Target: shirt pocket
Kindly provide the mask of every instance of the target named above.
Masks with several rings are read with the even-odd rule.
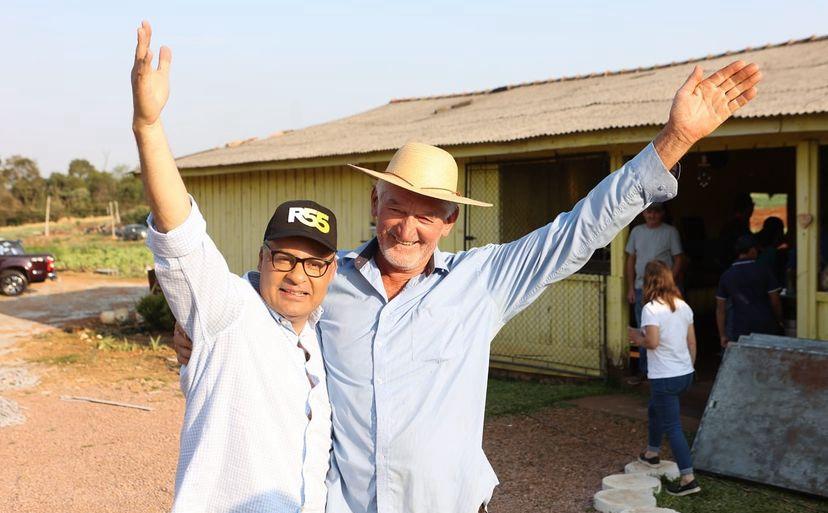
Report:
[[[417,310],[412,326],[412,352],[414,360],[421,361],[446,361],[460,356],[464,351],[466,345],[461,334],[462,319],[457,316],[462,315],[458,306],[425,306]]]

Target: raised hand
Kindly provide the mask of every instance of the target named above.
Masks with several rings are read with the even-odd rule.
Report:
[[[169,96],[169,72],[172,55],[168,47],[162,46],[160,49],[157,70],[152,68],[153,55],[150,49],[152,30],[149,22],[143,21],[137,31],[137,44],[134,63],[131,74],[134,113],[133,118],[133,125],[138,126],[154,125],[159,119],[161,112]]]
[[[688,150],[698,141],[711,133],[739,109],[756,97],[757,93],[756,85],[760,82],[762,76],[756,64],[747,64],[742,61],[735,61],[704,79],[701,67],[697,65],[687,80],[676,93],[671,108],[668,122],[653,142],[655,149],[667,169],[671,169]]]
[[[747,64],[742,61],[736,61],[719,70],[706,79],[702,79],[702,68],[696,65],[691,75],[675,95],[671,109],[668,124],[677,136],[683,139],[688,144],[692,145],[715,130],[735,112],[756,97],[757,93],[756,85],[760,82],[762,76],[756,63]]]
[[[153,215],[155,228],[165,233],[182,224],[192,210],[187,191],[176,166],[160,120],[160,115],[169,95],[169,71],[171,59],[171,50],[161,46],[157,70],[152,68],[152,53],[149,49],[152,29],[147,21],[143,21],[138,29],[137,37],[138,41],[131,76],[134,110],[132,127],[136,140],[141,166],[141,175],[147,200]]]

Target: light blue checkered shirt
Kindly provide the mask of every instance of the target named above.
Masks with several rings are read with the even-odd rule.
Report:
[[[181,368],[181,385],[186,401],[175,487],[173,513],[322,513],[325,508],[325,476],[328,470],[331,441],[330,409],[321,354],[314,325],[321,312],[314,313],[300,334],[265,303],[258,291],[260,274],[251,271],[242,278],[229,272],[226,262],[206,232],[206,222],[194,201],[186,222],[165,234],[155,230],[150,216],[147,244],[154,254],[158,279],[173,312],[194,344],[188,365]]]
[[[490,344],[501,327],[542,293],[545,287],[578,271],[597,248],[604,247],[651,202],[670,200],[677,192],[677,180],[666,170],[651,144],[640,155],[606,178],[571,210],[547,225],[512,243],[487,246],[453,254],[436,251],[427,272],[411,280],[395,299],[388,302],[375,259],[376,241],[340,255],[339,272],[329,291],[319,326],[333,411],[334,449],[328,479],[327,513],[473,513],[489,500],[498,481],[481,447]]]

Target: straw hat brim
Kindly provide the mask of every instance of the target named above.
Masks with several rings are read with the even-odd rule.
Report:
[[[385,181],[402,188],[425,196],[456,203],[467,205],[486,207],[492,207],[492,204],[468,198],[444,189],[428,188],[421,188],[413,185],[393,173],[380,172],[357,166],[352,164],[347,164],[352,168],[363,172],[375,178]]]

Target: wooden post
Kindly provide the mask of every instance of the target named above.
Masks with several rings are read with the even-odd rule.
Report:
[[[817,207],[818,189],[817,179],[819,146],[817,141],[807,140],[798,143],[796,154],[796,206],[797,218],[794,220],[797,238],[797,268],[796,272],[797,282],[796,294],[797,300],[797,336],[804,338],[817,338],[817,306],[816,302],[818,263],[818,243],[817,222],[800,223],[799,216],[808,215],[816,221],[819,212]]]
[[[119,210],[119,206],[118,201],[114,201],[115,220],[116,224],[120,225],[121,224],[121,220]]]
[[[50,235],[50,225],[49,227],[50,219],[50,212],[51,196],[48,194],[46,203],[45,222],[44,236],[49,237]]]
[[[116,239],[115,230],[115,223],[114,210],[114,206],[112,201],[111,200],[108,204],[108,210],[110,218],[111,234],[112,239]]]
[[[629,316],[629,305],[626,298],[625,263],[626,259],[625,248],[629,233],[629,228],[625,227],[612,241],[610,245],[610,274],[607,281],[606,314],[607,330],[607,358],[610,365],[616,367],[621,367],[626,363],[629,347],[629,340],[627,334],[627,327],[630,321]],[[610,173],[622,167],[624,163],[623,155],[619,150],[610,151]]]

